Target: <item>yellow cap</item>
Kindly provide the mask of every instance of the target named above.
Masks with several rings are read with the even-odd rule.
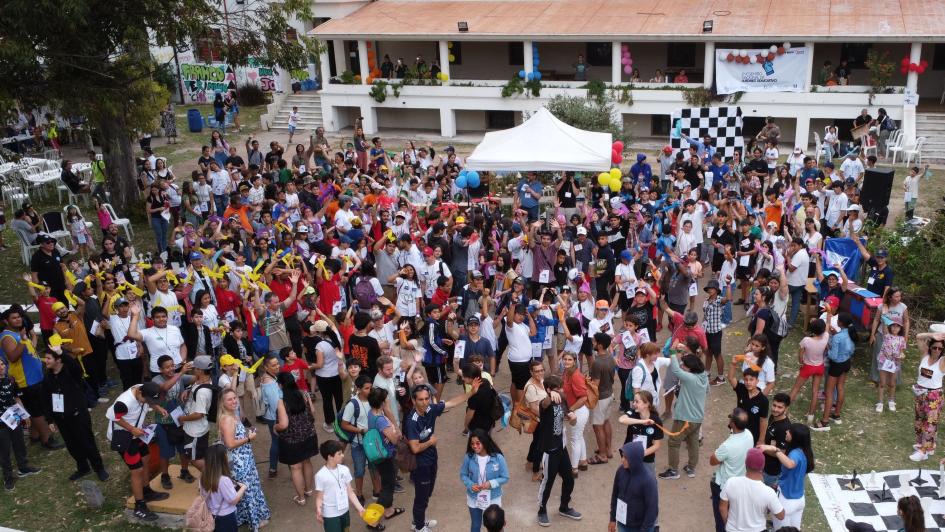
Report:
[[[466,221],[464,217],[463,216],[459,216],[455,219],[455,223],[465,223]]]
[[[232,365],[238,363],[237,359],[232,356],[233,355],[225,354],[220,357],[220,363],[221,367]]]
[[[53,303],[50,309],[54,312],[58,312],[58,310],[66,308],[66,305],[63,303],[58,301],[54,303]]]

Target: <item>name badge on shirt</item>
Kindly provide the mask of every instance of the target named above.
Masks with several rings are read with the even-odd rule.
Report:
[[[539,282],[542,283],[548,283],[550,278],[550,271],[546,269],[543,269],[539,274]]]
[[[484,510],[491,505],[491,490],[483,490],[476,493],[476,509]]]
[[[53,412],[60,413],[64,413],[64,398],[63,394],[53,393],[52,396],[52,406]]]
[[[457,340],[454,345],[454,359],[463,359],[465,351],[465,340]]]

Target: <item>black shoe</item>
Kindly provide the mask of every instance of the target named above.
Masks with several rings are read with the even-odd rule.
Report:
[[[65,446],[64,444],[56,439],[51,435],[48,440],[41,445],[48,450],[58,450],[64,448]]]
[[[146,504],[142,502],[135,505],[135,509],[133,511],[133,515],[137,518],[146,521],[155,521],[159,519],[158,515],[149,509]]]
[[[17,474],[21,478],[40,473],[42,470],[39,468],[28,466],[27,467],[19,469]]]
[[[169,498],[169,493],[165,492],[161,492],[155,491],[151,489],[146,489],[144,492],[144,502],[152,502],[164,500]]]
[[[71,481],[76,481],[81,478],[91,473],[91,469],[84,470],[77,470],[67,478]]]
[[[14,491],[15,489],[15,481],[11,476],[10,478],[6,478],[4,482],[4,487],[6,491]]]
[[[103,482],[110,480],[110,476],[106,469],[103,468],[96,471],[96,474],[99,480]]]
[[[182,470],[180,475],[179,476],[180,479],[183,480],[188,483],[192,483],[197,479],[188,471],[190,470]]]
[[[163,489],[168,490],[173,489],[173,484],[171,478],[169,474],[162,474],[160,482]]]

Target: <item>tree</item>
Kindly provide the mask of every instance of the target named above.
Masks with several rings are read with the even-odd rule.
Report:
[[[196,43],[212,41],[223,61],[233,66],[244,66],[252,59],[263,65],[290,69],[303,67],[307,54],[309,40],[287,40],[288,19],[311,20],[310,0],[283,0],[275,4],[262,0],[247,0],[234,11],[221,4],[227,0],[7,0],[0,12],[0,88],[0,108],[47,105],[86,116],[98,130],[108,174],[108,186],[115,208],[127,213],[135,200],[134,131],[151,129],[161,108],[169,101],[168,89],[160,82],[160,66],[149,53],[152,46],[172,46],[181,51]],[[225,35],[225,39],[213,40],[214,35]]]
[[[627,146],[630,141],[630,134],[624,130],[623,126],[614,119],[615,111],[612,103],[608,98],[601,101],[589,100],[584,98],[559,95],[550,100],[545,107],[558,119],[576,128],[591,131],[611,133],[614,141],[620,140]]]

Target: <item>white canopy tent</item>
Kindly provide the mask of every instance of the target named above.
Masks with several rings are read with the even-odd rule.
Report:
[[[571,126],[559,120],[546,108],[542,108],[522,124],[510,129],[486,133],[483,140],[466,160],[466,169],[481,171],[607,171],[611,168],[612,134],[586,131]]]

